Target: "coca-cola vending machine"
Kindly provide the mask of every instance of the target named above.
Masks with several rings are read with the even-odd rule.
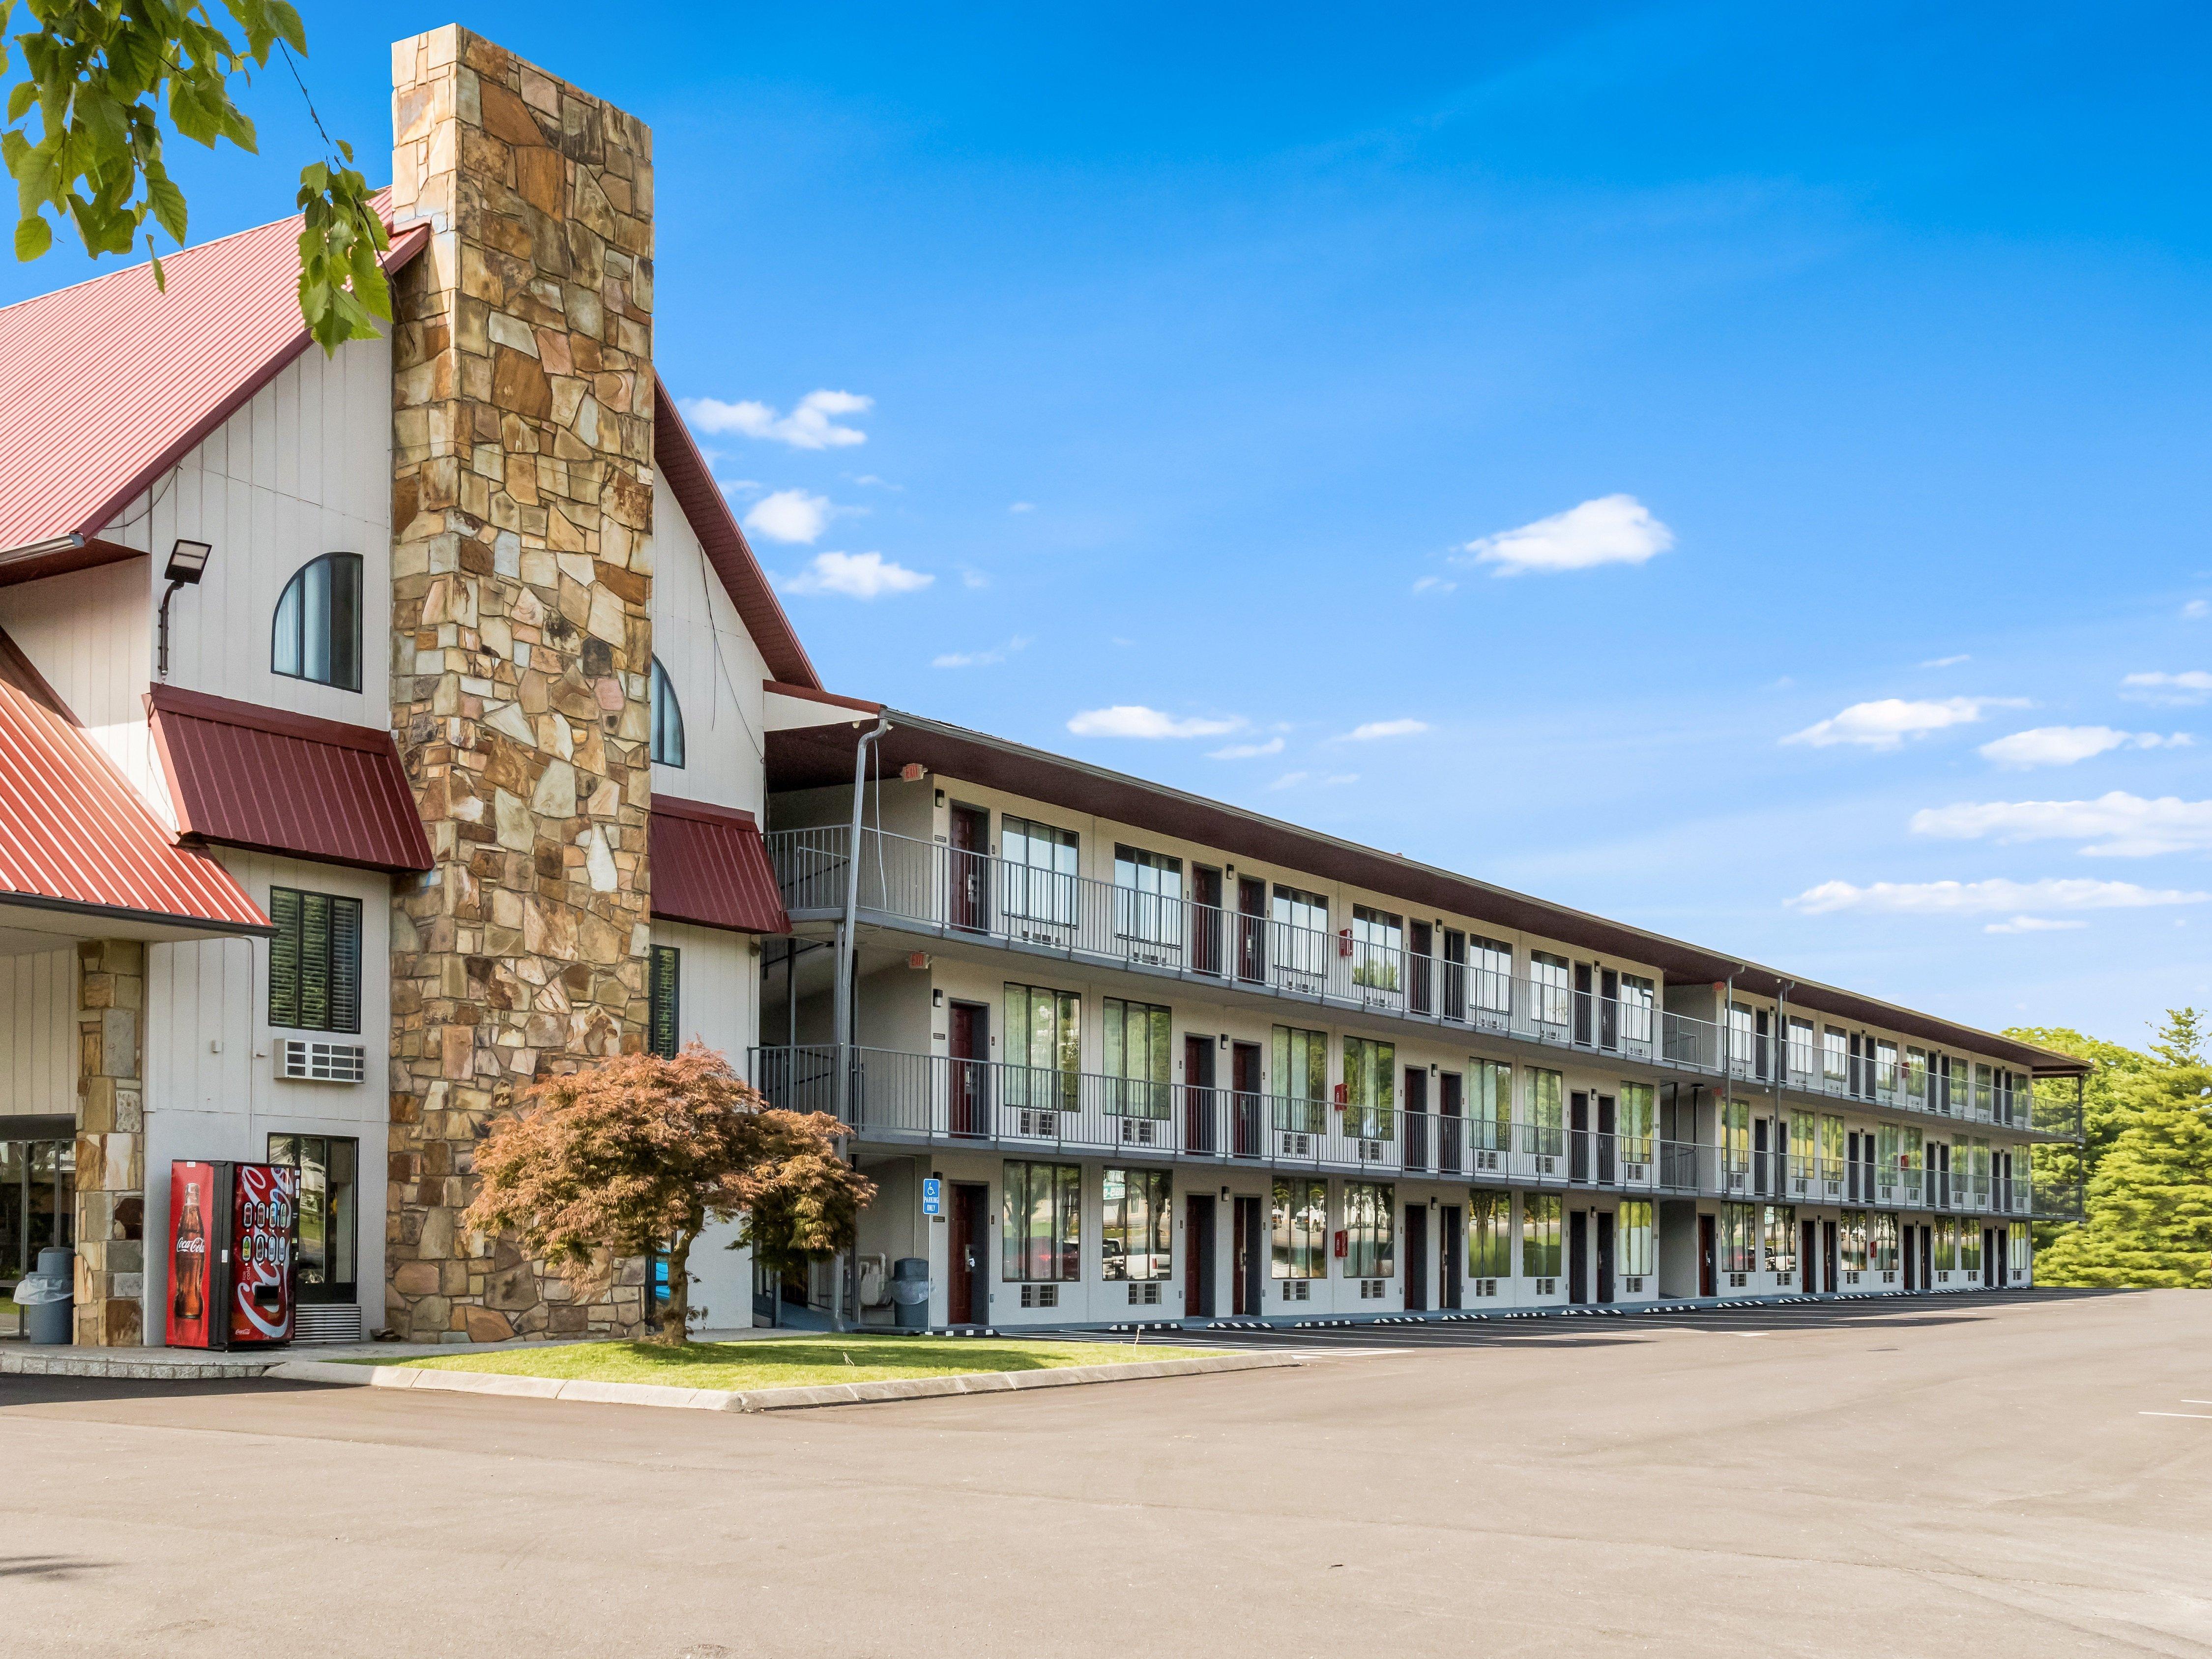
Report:
[[[270,1164],[211,1161],[172,1162],[170,1201],[171,1273],[166,1340],[172,1346],[228,1350],[280,1345],[291,1340],[299,1188],[298,1169]]]

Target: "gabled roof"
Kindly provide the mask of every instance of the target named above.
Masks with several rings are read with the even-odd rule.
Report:
[[[80,729],[3,632],[0,634],[0,911],[15,906],[88,917],[96,929],[126,936],[183,937],[270,932],[270,924],[229,873],[205,854],[176,845],[111,760]]]
[[[655,372],[655,460],[775,679],[819,691],[822,683],[699,448],[684,422],[675,401]]]
[[[248,400],[312,344],[297,305],[299,217],[294,217],[181,251],[163,259],[167,292],[157,288],[149,265],[132,266],[0,309],[0,406],[12,415],[6,466],[0,468],[0,582],[21,581],[137,555],[99,541],[99,533],[134,498]],[[396,270],[426,244],[429,229],[417,225],[395,236],[384,263]]]
[[[167,778],[181,838],[368,869],[405,873],[431,869],[431,851],[395,741],[389,731],[334,722],[158,684],[146,696],[155,744]]]

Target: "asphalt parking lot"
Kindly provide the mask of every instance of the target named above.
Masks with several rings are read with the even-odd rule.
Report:
[[[2014,1294],[1623,1317],[1203,1334],[1206,1343],[1289,1347],[1310,1362],[1297,1369],[753,1417],[272,1384],[152,1385],[0,1377],[6,1651],[45,1654],[890,1655],[1529,1653],[2204,1655],[2212,1642],[2212,1296],[2168,1292]]]

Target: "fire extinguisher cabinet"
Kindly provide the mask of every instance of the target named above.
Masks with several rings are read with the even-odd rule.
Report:
[[[295,1168],[263,1163],[206,1161],[172,1162],[169,1210],[170,1268],[166,1330],[169,1346],[228,1351],[277,1347],[291,1341],[300,1173]]]

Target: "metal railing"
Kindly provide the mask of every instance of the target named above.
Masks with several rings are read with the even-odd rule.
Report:
[[[1391,1178],[1399,1174],[1539,1187],[1589,1187],[1627,1193],[2015,1215],[2045,1215],[2039,1184],[1961,1178],[1929,1183],[1919,1169],[1882,1170],[1872,1162],[1820,1160],[1536,1123],[1517,1122],[999,1063],[859,1047],[848,1051],[852,1076],[847,1122],[860,1142],[888,1145],[971,1146],[1014,1156],[1111,1155]],[[774,1107],[828,1112],[836,1109],[837,1052],[830,1046],[756,1048],[749,1056],[750,1078]]]
[[[1662,1009],[1626,986],[1613,996],[1577,987],[1562,966],[1517,976],[1371,939],[1361,927],[1325,930],[874,830],[862,831],[859,905],[864,914],[951,937],[972,937],[1097,964],[1267,992],[1293,1001],[1412,1020],[1743,1082],[1771,1088],[1778,1062],[1787,1066],[1781,1082],[1791,1091],[1967,1122],[2079,1138],[2079,1103],[2052,1088],[2007,1089],[1870,1056],[1838,1054],[1819,1043],[1774,1039]],[[835,914],[844,903],[849,826],[773,831],[764,838],[786,907],[793,913]]]

